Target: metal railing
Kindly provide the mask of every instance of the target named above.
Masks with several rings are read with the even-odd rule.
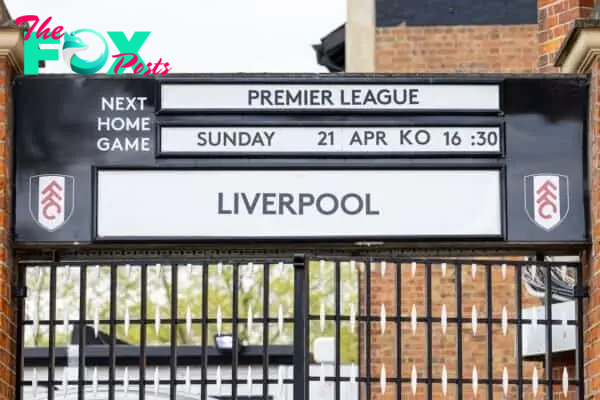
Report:
[[[474,394],[488,398],[528,398],[532,395],[583,399],[583,289],[580,264],[480,259],[436,259],[312,256],[298,255],[285,258],[225,258],[178,260],[146,260],[20,264],[21,293],[18,331],[20,357],[18,399],[55,398],[65,395],[80,399],[120,399],[129,393],[141,399],[230,398],[314,399],[437,398],[438,394],[461,399]],[[561,301],[572,301],[574,313],[556,316],[552,285],[562,272],[573,287],[561,286]],[[524,270],[545,276],[544,299],[529,295],[524,289]],[[574,338],[571,346],[556,348],[562,334]]]

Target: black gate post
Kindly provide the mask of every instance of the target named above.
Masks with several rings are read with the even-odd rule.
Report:
[[[293,384],[294,400],[308,400],[309,374],[308,356],[309,340],[308,317],[308,279],[309,275],[307,259],[304,254],[298,254],[293,257],[294,269],[294,332],[293,337],[294,341],[293,348]]]
[[[25,326],[24,324],[25,316],[25,301],[27,294],[26,277],[27,269],[19,264],[15,262],[14,272],[16,275],[13,298],[16,315],[16,379],[15,400],[21,400],[23,397],[23,388],[21,384],[24,374],[24,359],[23,354]]]

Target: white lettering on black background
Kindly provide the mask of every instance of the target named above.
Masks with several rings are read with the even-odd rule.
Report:
[[[148,133],[152,132],[152,121],[151,117],[146,116],[145,110],[147,97],[116,96],[100,98],[102,114],[97,117],[97,130],[101,135],[97,141],[97,149],[104,152],[147,152],[151,151],[151,139]],[[139,113],[142,115],[132,117],[132,113]]]

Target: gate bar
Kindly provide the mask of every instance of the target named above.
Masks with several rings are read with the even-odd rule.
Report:
[[[341,262],[336,260],[334,264],[335,271],[334,272],[335,298],[335,371],[335,386],[334,388],[335,400],[341,400],[341,394],[340,380],[341,372],[341,321],[341,269]]]
[[[578,383],[576,390],[576,398],[579,400],[585,400],[585,394],[584,365],[584,321],[583,294],[584,284],[582,281],[582,267],[580,263],[579,265],[575,267],[575,274],[576,284],[575,289],[577,294],[575,304],[575,312],[577,323],[576,327],[577,331],[576,336],[575,372]]]
[[[24,323],[25,319],[25,305],[27,293],[26,278],[26,269],[24,268],[17,267],[16,280],[16,287],[13,287],[13,299],[15,299],[17,309],[16,310],[16,323],[17,321],[16,332],[17,336],[16,341],[17,346],[16,351],[16,396],[16,400],[22,400],[23,396],[23,385],[19,384],[23,380],[25,364],[24,359],[24,339],[25,327]]]
[[[294,400],[308,400],[309,367],[307,357],[308,351],[309,332],[307,328],[309,311],[308,306],[308,272],[307,257],[303,254],[298,254],[293,257],[294,271],[294,353],[293,359],[294,381]]]
[[[201,339],[202,343],[202,353],[201,376],[201,400],[207,400],[208,396],[207,387],[208,386],[207,379],[208,352],[206,351],[208,343],[208,292],[209,264],[202,265],[202,335]]]
[[[270,270],[271,264],[267,262],[263,266],[263,309],[262,313],[263,317],[262,328],[263,332],[262,359],[262,373],[263,377],[262,388],[262,395],[264,399],[269,399],[269,340],[270,336],[269,329],[270,307]]]
[[[487,398],[491,400],[494,398],[493,368],[493,327],[492,323],[493,309],[493,301],[492,297],[493,289],[493,265],[488,263],[485,267],[486,291],[486,332],[487,348],[486,352],[487,362],[487,375],[488,379],[487,390]]]
[[[79,322],[77,328],[79,332],[78,357],[78,398],[84,399],[85,387],[86,363],[85,365],[86,356],[85,352],[86,346],[85,347],[86,339],[86,324],[82,321],[86,321],[87,317],[87,276],[88,266],[83,263],[80,267],[80,293],[79,297],[80,301],[79,308]]]
[[[372,341],[371,330],[372,317],[371,306],[372,291],[371,284],[371,275],[372,259],[369,257],[369,261],[363,264],[365,272],[365,313],[366,326],[365,341],[366,361],[365,365],[366,379],[366,394],[365,398],[368,400],[372,398],[372,390],[371,386],[372,374],[371,367],[372,363],[371,339]],[[359,316],[361,314],[359,310]]]
[[[50,323],[49,326],[49,340],[48,344],[49,352],[48,386],[48,400],[55,400],[55,395],[54,387],[55,381],[55,364],[56,326],[56,319],[57,315],[56,311],[57,277],[57,266],[53,264],[50,268],[50,289],[49,312]]]
[[[552,296],[552,287],[551,266],[548,265],[544,266],[545,286],[545,300],[546,338],[546,343],[545,364],[544,366],[546,378],[546,399],[551,400],[554,398],[553,394],[554,390],[553,383],[553,356],[552,331],[553,327],[552,308],[553,299]]]
[[[148,264],[141,264],[141,282],[140,315],[141,319],[140,324],[140,358],[139,381],[139,400],[145,400],[146,384],[146,366],[147,362],[146,358],[147,342],[147,299],[148,295],[147,291],[148,287]]]
[[[457,383],[456,394],[457,394],[456,399],[463,399],[463,334],[462,330],[463,322],[462,297],[462,263],[455,263],[455,277],[456,275],[455,283],[456,305],[456,327],[457,331],[456,350],[457,363],[456,368]]]
[[[517,332],[516,336],[517,348],[517,361],[516,366],[518,383],[517,388],[517,399],[524,399],[523,380],[523,347],[522,336],[523,332],[522,309],[522,266],[515,264],[515,294],[517,325]]]
[[[239,316],[239,269],[242,264],[235,263],[231,266],[233,267],[232,276],[232,348],[231,385],[231,398],[235,400],[238,396],[238,352],[240,347],[239,344],[239,334],[238,330]]]
[[[110,300],[109,323],[109,333],[110,337],[109,352],[109,363],[108,390],[109,388],[108,397],[109,400],[115,400],[116,356],[116,351],[115,351],[117,331],[116,321],[117,315],[117,289],[118,285],[117,268],[117,264],[110,264]]]
[[[426,320],[427,318],[426,330],[427,334],[426,339],[426,345],[427,381],[427,400],[433,400],[433,324],[432,317],[433,319],[432,306],[432,267],[431,263],[425,263],[425,275],[426,285],[425,290],[426,306]]]
[[[177,344],[178,322],[178,270],[179,266],[176,262],[171,265],[171,286],[170,301],[171,299],[170,312],[171,316],[170,321],[170,386],[169,390],[170,396],[170,400],[177,400],[177,373],[178,359]],[[166,291],[169,290],[165,287]]]
[[[402,335],[402,299],[401,295],[402,281],[402,263],[398,262],[396,265],[396,281],[395,292],[396,300],[396,321],[395,325],[396,335],[396,369],[397,383],[396,390],[398,398],[400,400],[402,399]]]

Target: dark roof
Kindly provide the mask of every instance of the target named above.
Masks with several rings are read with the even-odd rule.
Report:
[[[312,46],[316,53],[317,63],[327,68],[331,72],[345,72],[345,23],[339,27],[321,39],[321,43]]]
[[[488,0],[484,1],[458,0],[375,0],[375,22],[377,28],[395,27],[403,25],[408,27],[425,26],[456,26],[521,25],[538,24],[538,6],[536,0]]]

